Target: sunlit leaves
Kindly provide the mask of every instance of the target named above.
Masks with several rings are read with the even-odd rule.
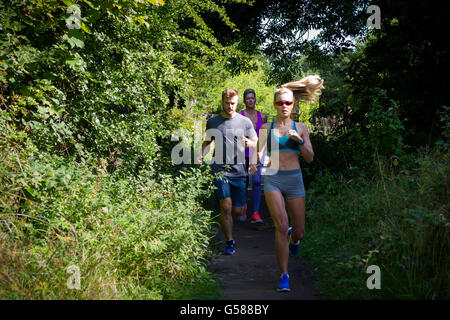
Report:
[[[165,1],[163,0],[147,0],[147,1],[156,5],[164,5],[165,3]]]

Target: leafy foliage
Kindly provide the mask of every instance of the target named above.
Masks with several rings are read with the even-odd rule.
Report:
[[[331,297],[344,297],[332,288],[351,288],[347,297],[376,298],[446,298],[448,259],[448,179],[449,99],[445,81],[434,76],[448,69],[448,44],[436,32],[448,18],[448,4],[437,10],[432,2],[388,1],[263,1],[48,0],[13,0],[0,3],[0,270],[0,295],[12,299],[194,298],[217,293],[215,282],[204,266],[210,254],[208,244],[214,221],[207,204],[211,194],[209,170],[172,165],[170,136],[179,127],[192,134],[195,113],[211,112],[220,107],[220,92],[226,87],[235,87],[242,93],[249,86],[256,90],[260,110],[271,115],[274,86],[317,72],[326,82],[320,103],[302,105],[301,121],[310,124],[316,161],[310,166],[302,166],[309,195],[311,234],[305,240],[304,254],[317,263],[329,281],[322,282]],[[372,262],[384,267],[386,291],[374,296],[357,286],[366,275],[359,266]],[[376,4],[381,7],[382,29],[369,31],[365,27],[367,5]],[[80,266],[83,291],[69,290],[66,285],[68,265]],[[436,146],[435,152],[414,153],[426,144]],[[315,40],[304,39],[310,29],[321,31]],[[329,247],[330,236],[341,246]]]
[[[356,168],[345,174],[333,174],[325,173],[318,175],[308,191],[309,200],[306,209],[309,233],[302,243],[301,256],[311,259],[320,275],[319,285],[331,299],[448,299],[448,288],[450,280],[448,276],[450,239],[449,237],[448,154],[430,150],[421,150],[420,155],[412,157],[406,156],[398,162],[378,162],[378,176],[364,175]],[[366,286],[367,275],[366,268],[370,265],[379,265],[381,272],[381,290],[369,290]]]
[[[154,166],[153,160],[159,149],[157,145],[158,119],[173,106],[184,106],[195,94],[192,79],[197,71],[205,68],[205,62],[218,60],[222,55],[223,48],[216,43],[210,30],[199,17],[197,11],[222,10],[212,3],[196,2],[185,4],[174,1],[168,2],[163,6],[146,5],[137,1],[120,1],[116,2],[86,1],[79,2],[82,18],[81,29],[68,29],[65,25],[67,3],[53,2],[30,2],[15,1],[2,15],[1,23],[4,28],[1,59],[3,63],[2,76],[3,82],[2,93],[4,105],[22,119],[20,124],[22,129],[28,130],[36,143],[50,151],[86,158],[86,153],[93,152],[104,157],[110,170],[118,168],[129,173],[144,166],[148,168]],[[156,23],[149,24],[148,21],[164,21],[164,24]]]
[[[122,0],[104,1],[92,0],[69,1],[13,0],[8,3],[0,2],[0,81],[2,173],[1,220],[0,224],[2,273],[0,292],[3,298],[179,298],[197,294],[200,288],[215,290],[211,276],[203,266],[209,253],[208,244],[212,213],[204,208],[203,199],[210,196],[208,172],[172,166],[170,159],[170,135],[185,119],[172,116],[175,109],[191,108],[197,94],[198,74],[207,75],[210,66],[231,56],[237,61],[246,57],[237,50],[226,48],[219,44],[201,15],[216,12],[228,28],[234,28],[222,8],[212,1],[154,1]],[[80,266],[84,286],[82,291],[69,290],[66,285],[67,266],[73,264]]]
[[[77,164],[66,159],[40,151],[32,147],[23,149],[14,144],[2,144],[1,171],[14,174],[2,174],[2,204],[0,264],[2,270],[0,292],[3,298],[14,299],[169,299],[186,297],[188,291],[195,295],[195,291],[191,288],[205,282],[215,282],[202,266],[209,255],[208,245],[212,227],[211,214],[200,205],[200,199],[207,197],[210,192],[210,175],[205,175],[197,169],[181,172],[179,177],[165,176],[160,184],[142,170],[139,177],[125,179],[101,170],[91,174],[93,163]],[[81,290],[72,290],[66,285],[69,275],[66,268],[74,264],[80,269],[81,281]]]
[[[276,88],[273,86],[269,86],[265,83],[268,67],[267,62],[261,57],[253,59],[251,63],[255,65],[256,69],[250,72],[241,72],[237,74],[234,74],[223,69],[220,65],[216,66],[217,70],[217,78],[212,82],[210,78],[209,84],[203,95],[199,97],[198,102],[197,112],[203,112],[216,113],[220,112],[222,108],[221,99],[221,92],[226,88],[233,88],[237,90],[239,94],[238,111],[245,109],[243,94],[246,89],[250,88],[255,89],[257,101],[256,109],[266,114],[273,115],[275,111],[273,107],[273,95]],[[202,108],[204,106],[210,106],[210,110]]]

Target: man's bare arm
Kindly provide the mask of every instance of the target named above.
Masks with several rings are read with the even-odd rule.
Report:
[[[204,141],[202,144],[202,151],[200,156],[196,159],[196,163],[199,164],[201,164],[203,160],[203,159],[209,152],[211,148],[211,143],[215,140],[211,140],[209,141]]]

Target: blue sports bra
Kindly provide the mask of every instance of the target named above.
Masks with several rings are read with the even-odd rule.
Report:
[[[274,128],[275,122],[274,120],[271,124],[268,136],[267,145],[267,154],[269,155],[274,152],[289,151],[294,152],[301,155],[300,143],[293,139],[289,139],[289,135],[284,136],[279,138],[274,132]],[[291,130],[295,130],[298,131],[295,121],[292,121],[292,125]],[[272,146],[271,139],[272,133],[276,141],[279,142]]]

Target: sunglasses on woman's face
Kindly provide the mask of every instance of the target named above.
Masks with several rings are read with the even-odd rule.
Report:
[[[282,105],[290,106],[295,102],[291,101],[276,101],[275,104],[279,106],[284,106]]]

